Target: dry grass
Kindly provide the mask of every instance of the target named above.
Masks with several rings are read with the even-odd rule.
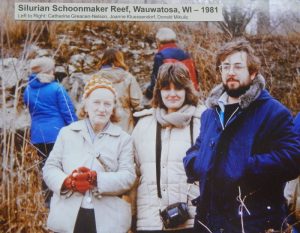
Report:
[[[208,25],[204,23],[183,24],[177,23],[161,23],[111,22],[71,22],[67,23],[55,22],[15,22],[10,15],[12,3],[7,6],[8,0],[0,2],[5,4],[1,11],[0,20],[5,23],[0,24],[1,30],[1,54],[2,58],[15,56],[20,60],[27,60],[31,55],[28,47],[33,44],[37,44],[41,47],[57,50],[56,58],[60,63],[67,62],[71,54],[67,46],[60,46],[56,36],[63,33],[75,36],[93,33],[91,29],[95,28],[99,31],[109,32],[117,38],[121,46],[126,44],[130,38],[133,45],[138,41],[154,42],[154,35],[156,28],[162,25],[173,27],[178,33],[180,41],[189,51],[195,60],[201,78],[200,85],[204,98],[212,87],[220,81],[215,69],[215,51],[226,39],[222,34],[210,31]],[[13,125],[9,128],[5,124],[1,130],[0,141],[1,156],[0,161],[2,165],[0,169],[1,174],[0,199],[0,232],[46,232],[45,225],[47,214],[41,192],[41,174],[38,166],[39,158],[29,142],[28,130],[18,132]],[[281,37],[269,36],[271,37],[251,36],[247,37],[256,49],[262,61],[264,74],[266,76],[271,93],[284,103],[295,113],[300,110],[300,77],[296,78],[295,61],[300,60],[300,43],[299,36]],[[23,83],[21,78],[26,74],[21,72],[20,80],[12,92],[14,97],[13,108],[16,113],[20,107]],[[5,86],[1,83],[1,108],[6,109],[8,98]],[[129,56],[126,62],[134,66],[134,60]],[[146,75],[149,80],[151,70],[146,70]],[[4,119],[8,117],[3,111],[1,118]]]
[[[0,136],[0,146],[1,154],[0,161],[2,165],[0,169],[1,174],[0,199],[0,232],[47,232],[45,225],[47,211],[44,206],[44,201],[41,192],[41,176],[38,164],[39,159],[35,151],[31,146],[28,140],[29,139],[28,130],[20,131],[16,130],[14,122],[9,125],[3,124]],[[27,48],[43,37],[43,34],[47,28],[47,23],[27,22],[16,22],[11,18],[13,2],[1,1],[0,20],[5,23],[0,24],[1,34],[1,58],[12,57],[17,57],[19,61],[26,60],[29,54]],[[21,79],[24,73],[20,71],[22,67],[15,67],[15,73],[19,78],[17,85],[13,88],[7,89],[2,78],[1,80],[1,110],[6,109],[7,105],[12,106],[12,113],[17,112],[20,107],[22,91],[22,83]],[[9,117],[6,112],[2,111],[1,119],[9,119]],[[12,103],[8,93],[14,95]]]
[[[2,173],[0,191],[1,195],[0,200],[0,232],[47,232],[44,227],[46,218],[47,211],[44,206],[44,201],[41,192],[41,176],[38,165],[40,161],[34,149],[30,145],[28,141],[28,130],[22,131],[18,131],[11,128],[6,128],[4,127],[1,132],[1,142],[0,147],[2,154],[0,161],[2,165],[0,172]]]

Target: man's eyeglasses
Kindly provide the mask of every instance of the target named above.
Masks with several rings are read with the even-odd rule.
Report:
[[[228,74],[230,72],[231,68],[232,66],[233,68],[233,72],[235,73],[239,73],[243,71],[243,70],[247,67],[241,64],[223,64],[218,67],[221,73],[226,74]]]

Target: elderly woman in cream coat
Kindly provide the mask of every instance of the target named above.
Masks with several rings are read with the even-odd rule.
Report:
[[[135,151],[135,157],[138,170],[139,182],[137,193],[137,232],[143,233],[150,232],[159,233],[173,231],[171,232],[189,233],[193,232],[193,225],[195,212],[195,208],[190,201],[199,195],[199,187],[195,184],[188,184],[183,165],[182,160],[186,152],[194,142],[195,138],[193,135],[198,135],[200,127],[200,116],[204,108],[198,105],[198,98],[189,77],[189,73],[185,66],[179,63],[165,64],[160,67],[152,101],[153,108],[134,114],[139,120],[133,132],[133,136]],[[165,229],[162,221],[160,217],[159,211],[164,209],[168,206],[178,202],[188,203],[189,219],[182,224],[170,229]],[[161,124],[161,138],[160,181],[161,199],[158,195],[156,169],[157,143],[157,124]]]
[[[56,232],[77,233],[87,232],[90,233],[125,233],[130,228],[131,220],[130,206],[127,202],[120,198],[122,194],[130,189],[136,177],[133,159],[133,151],[132,140],[130,136],[120,128],[112,123],[117,120],[115,113],[116,92],[111,83],[98,75],[94,75],[86,85],[84,90],[82,111],[80,114],[84,119],[63,128],[60,132],[57,140],[51,153],[43,169],[43,176],[45,181],[54,194],[51,200],[50,207],[50,211],[47,223],[49,229]]]

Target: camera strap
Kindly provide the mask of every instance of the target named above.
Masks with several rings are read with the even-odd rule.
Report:
[[[160,172],[161,154],[161,126],[158,121],[156,127],[156,178],[157,190],[157,194],[160,199],[162,198],[160,184]]]
[[[161,191],[160,183],[161,169],[160,170],[161,164],[161,148],[162,150],[161,143],[161,126],[158,121],[156,127],[156,177],[157,191],[157,195],[160,200],[162,198]],[[190,134],[191,146],[193,146],[193,116],[190,121]]]

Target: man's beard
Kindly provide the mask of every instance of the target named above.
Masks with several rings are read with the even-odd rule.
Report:
[[[235,98],[239,97],[244,94],[245,94],[246,91],[250,88],[251,84],[251,83],[241,86],[237,87],[239,88],[233,89],[229,89],[228,85],[227,84],[223,84],[223,86],[225,90],[228,95],[229,96]]]

